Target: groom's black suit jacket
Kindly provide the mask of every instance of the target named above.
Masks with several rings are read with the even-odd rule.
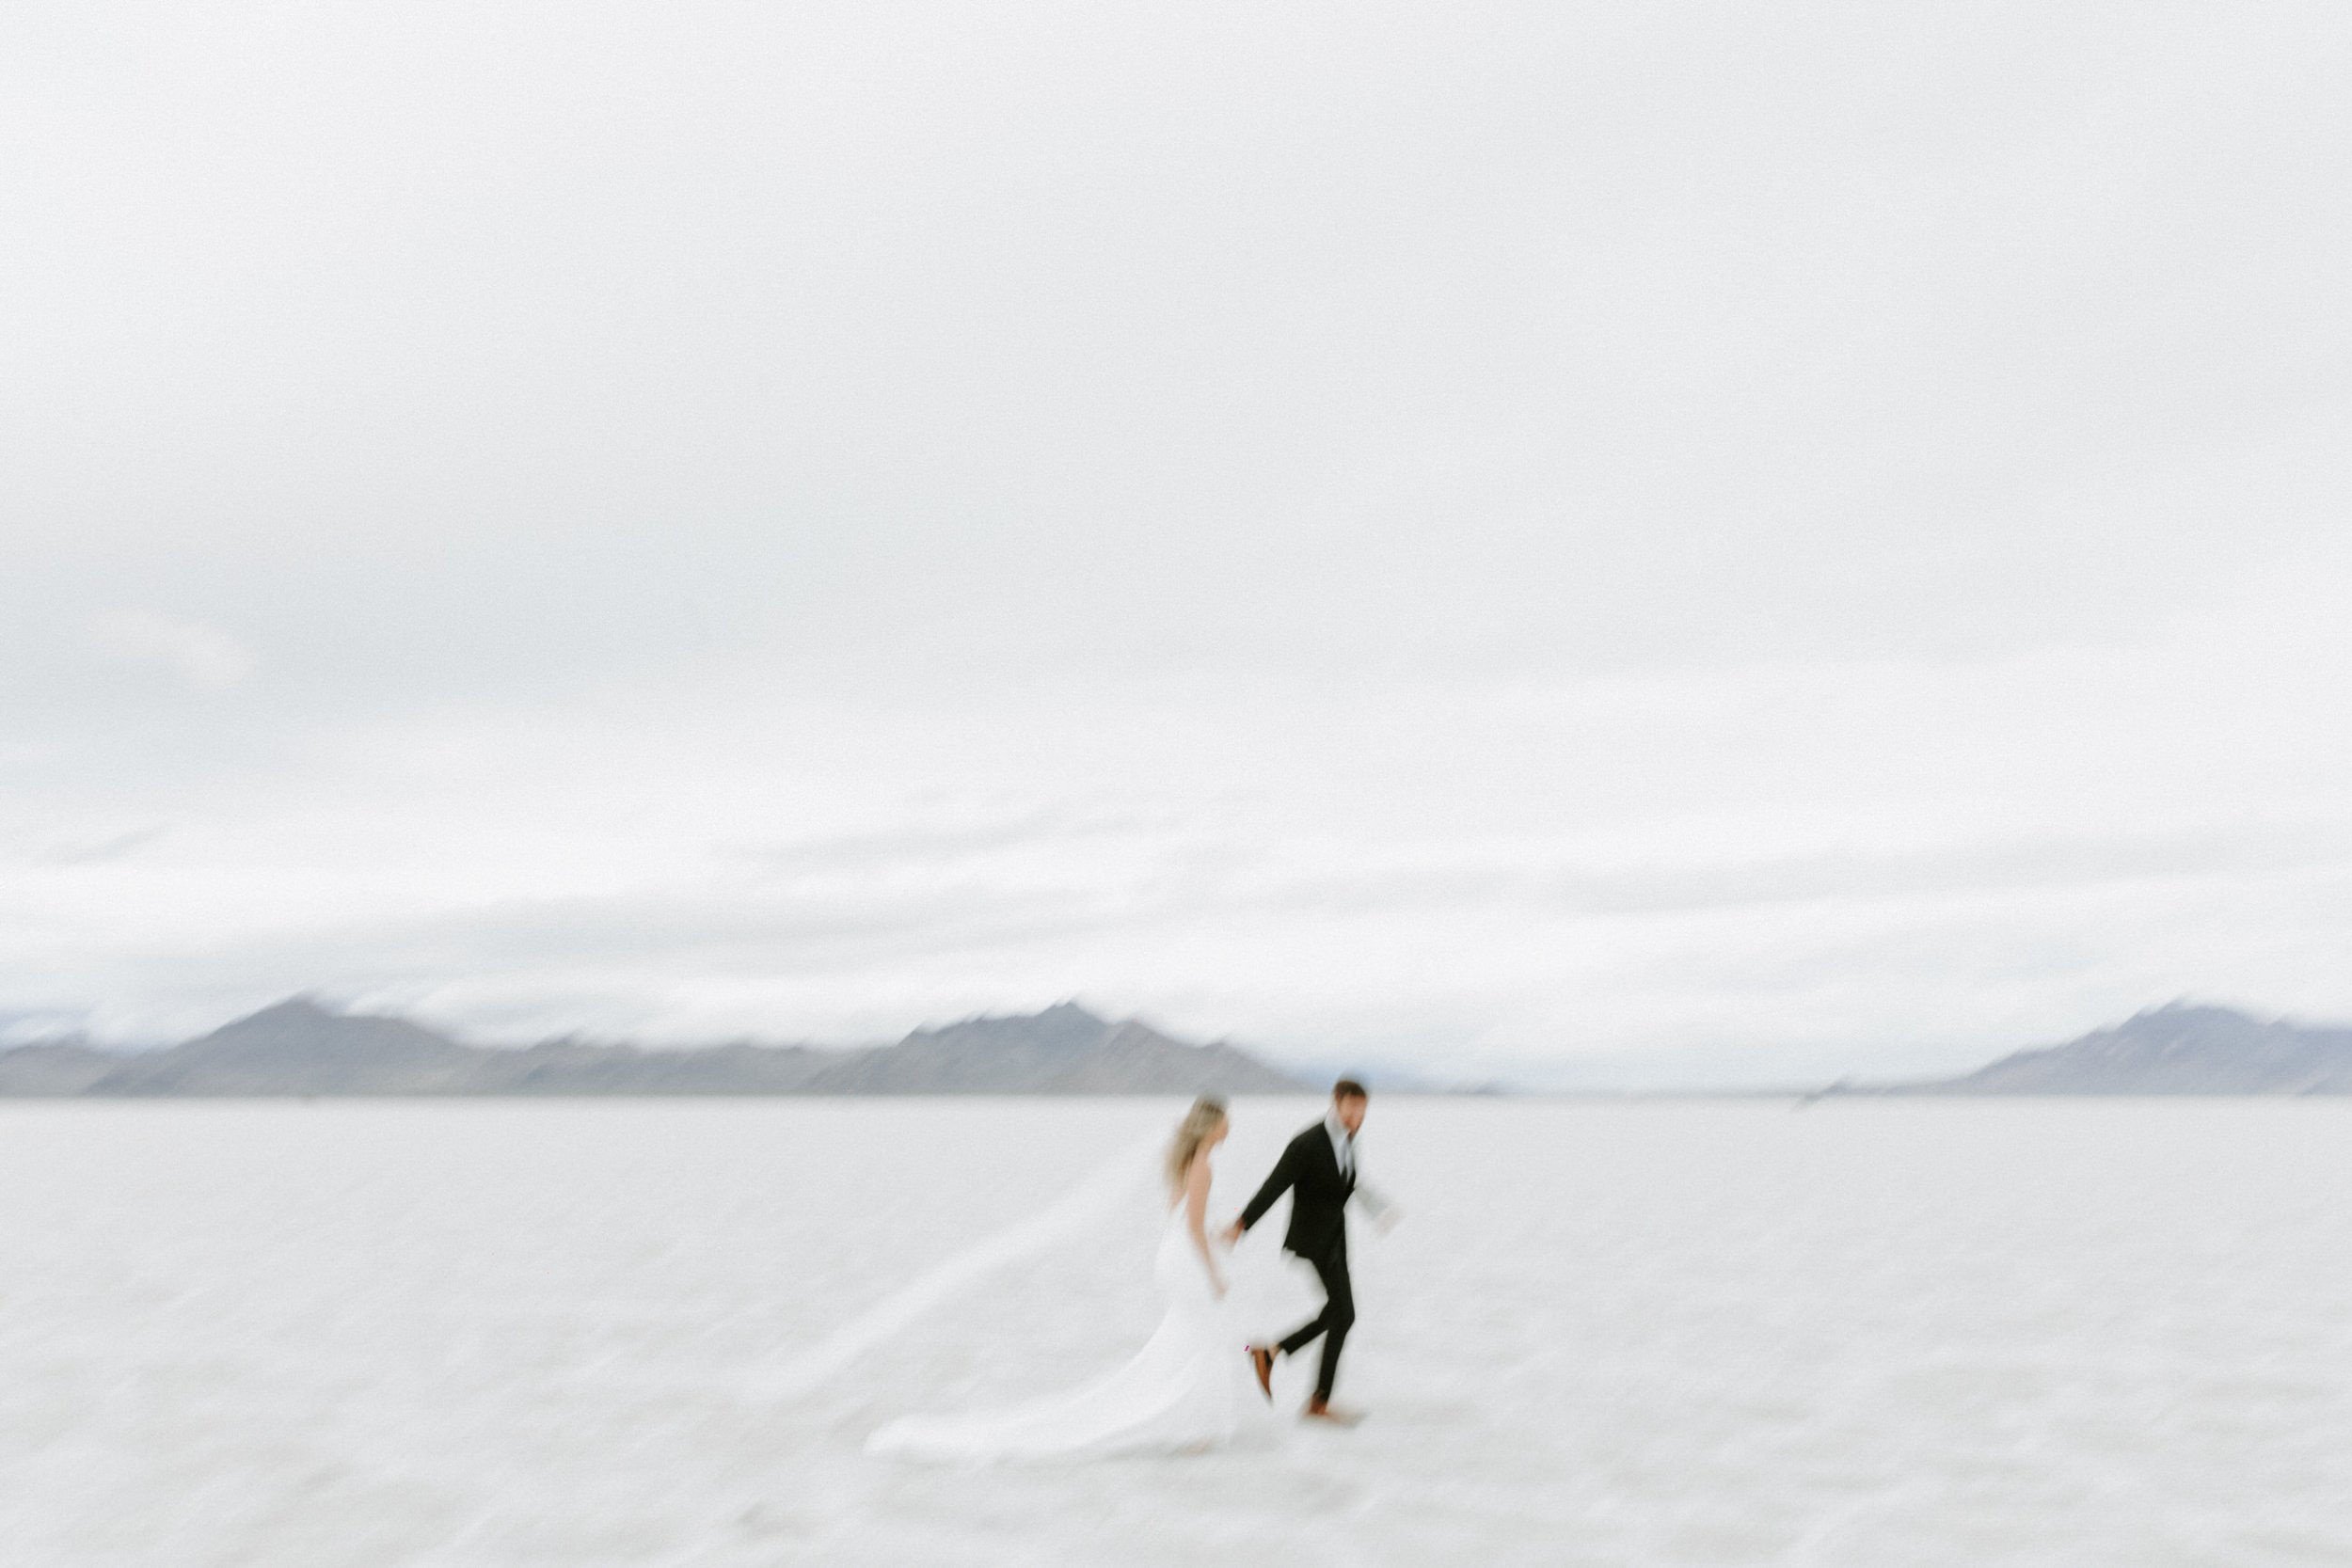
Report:
[[[1285,1249],[1310,1260],[1328,1258],[1343,1251],[1345,1240],[1344,1208],[1356,1187],[1353,1172],[1343,1173],[1326,1124],[1319,1122],[1302,1131],[1289,1143],[1262,1187],[1241,1212],[1240,1221],[1245,1229],[1254,1226],[1287,1189],[1293,1192],[1293,1205],[1284,1240]]]

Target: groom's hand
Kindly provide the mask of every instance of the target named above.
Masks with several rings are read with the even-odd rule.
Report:
[[[1224,1244],[1230,1248],[1236,1245],[1244,1231],[1244,1226],[1237,1220],[1226,1228],[1221,1234]]]

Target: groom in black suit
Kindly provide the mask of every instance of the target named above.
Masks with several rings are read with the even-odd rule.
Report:
[[[1306,1413],[1313,1418],[1351,1425],[1356,1418],[1334,1410],[1330,1403],[1340,1355],[1355,1316],[1346,1248],[1345,1204],[1359,1193],[1355,1141],[1368,1107],[1368,1092],[1359,1082],[1343,1078],[1334,1086],[1332,1103],[1323,1120],[1302,1131],[1287,1146],[1267,1179],[1225,1235],[1229,1246],[1260,1219],[1287,1190],[1294,1195],[1283,1247],[1313,1266],[1327,1296],[1323,1311],[1273,1347],[1253,1345],[1247,1348],[1262,1388],[1271,1398],[1271,1368],[1276,1355],[1295,1354],[1320,1336],[1324,1340],[1315,1390]],[[1361,1193],[1377,1217],[1385,1217],[1390,1207],[1367,1187]]]

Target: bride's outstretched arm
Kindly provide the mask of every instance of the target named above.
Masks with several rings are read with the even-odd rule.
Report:
[[[1216,1265],[1205,1230],[1205,1217],[1212,1176],[1210,1162],[1204,1157],[1196,1157],[1186,1173],[1185,1196],[1185,1221],[1190,1237],[1200,1255],[1216,1294],[1221,1298],[1226,1292],[1226,1284]]]

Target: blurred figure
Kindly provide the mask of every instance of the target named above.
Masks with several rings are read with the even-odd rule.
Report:
[[[1324,1342],[1315,1387],[1305,1414],[1314,1419],[1352,1426],[1361,1417],[1330,1404],[1339,1361],[1355,1314],[1346,1247],[1345,1205],[1359,1196],[1384,1227],[1393,1221],[1394,1208],[1359,1181],[1356,1140],[1368,1108],[1368,1090],[1359,1081],[1343,1078],[1335,1083],[1332,1101],[1322,1121],[1300,1132],[1288,1145],[1263,1185],[1225,1234],[1230,1247],[1288,1190],[1294,1197],[1283,1246],[1313,1267],[1327,1297],[1321,1313],[1274,1345],[1251,1344],[1246,1349],[1260,1389],[1270,1402],[1273,1363],[1278,1355],[1295,1354],[1320,1336]]]
[[[1134,1359],[1114,1372],[1074,1390],[1004,1410],[946,1417],[908,1417],[883,1426],[867,1442],[871,1453],[945,1460],[1031,1459],[1152,1450],[1201,1451],[1270,1428],[1246,1370],[1231,1354],[1239,1332],[1230,1326],[1224,1304],[1228,1290],[1205,1225],[1214,1151],[1231,1130],[1223,1101],[1206,1096],[1196,1101],[1173,1132],[1164,1167],[1168,1211],[1153,1275],[1168,1307],[1160,1326]]]

